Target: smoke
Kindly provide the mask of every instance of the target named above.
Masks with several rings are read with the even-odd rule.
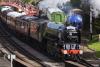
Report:
[[[59,4],[60,6],[67,2],[70,2],[70,0],[42,0],[44,1],[40,1],[38,5],[40,10],[47,8],[50,8],[48,7],[53,8],[54,8],[58,6]]]
[[[93,16],[95,17],[99,17],[98,16],[100,13],[100,0],[89,0],[90,7],[92,12],[93,12]]]

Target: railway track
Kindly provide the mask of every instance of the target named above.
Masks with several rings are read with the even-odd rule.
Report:
[[[65,61],[67,62],[71,62],[78,67],[95,67],[93,65],[89,63],[85,60],[79,56],[80,57],[76,59],[78,60],[72,61]]]
[[[81,46],[83,46],[84,55],[83,53],[82,57],[83,59],[84,57],[83,62],[85,58],[86,61],[87,62],[95,67],[99,67],[100,65],[100,61],[99,60],[95,55],[95,50],[92,49],[88,47],[88,44],[89,40],[87,39],[83,39],[82,42]]]
[[[18,51],[17,54],[18,56],[18,52],[19,52],[27,56],[33,60],[40,65],[42,66],[40,67],[44,67],[46,66],[41,63],[40,62],[40,61],[36,59],[37,58],[33,56],[29,54],[29,53],[19,46],[18,45],[18,44],[11,39],[11,35],[9,35],[1,25],[0,23],[0,43],[4,46],[2,47],[7,49],[7,52],[8,50],[11,54],[15,54],[16,56],[16,53],[14,52]],[[18,57],[17,55],[18,58],[22,60],[22,57]],[[23,59],[23,61],[24,61],[24,60]]]
[[[87,67],[95,67],[83,59],[81,57],[78,62],[77,60],[77,62]]]
[[[31,60],[35,60],[37,63],[39,63],[42,67],[65,67],[65,65],[66,63],[58,63],[58,62],[55,62],[51,60],[47,60],[48,58],[46,57],[46,58],[44,58],[42,57],[43,60],[40,59],[41,57],[34,56],[35,54],[34,53],[36,53],[36,52],[34,52],[35,50],[32,49],[32,48],[29,47],[25,47],[25,44],[19,42],[14,38],[11,35],[8,34],[3,27],[1,26],[1,24],[0,24],[0,38],[1,40],[0,40],[0,43],[2,43],[4,47],[7,48],[7,50],[9,50],[10,52],[15,54],[18,55],[18,53],[15,52],[20,52],[22,54],[28,57],[28,58],[30,58]],[[91,66],[92,65],[86,62],[85,60],[81,59],[79,61],[76,61],[79,62],[79,66],[81,66],[81,65],[85,67],[86,66],[86,67],[93,67],[93,66]],[[23,60],[22,57],[19,57],[17,56],[19,58],[22,60]],[[72,65],[73,66],[73,64],[70,63],[70,65]],[[20,43],[19,45],[18,43]],[[38,55],[40,55],[39,53]],[[80,64],[82,64],[80,65]],[[15,41],[16,41],[16,42]],[[9,43],[9,44],[8,44]],[[23,44],[23,45],[22,45]],[[22,46],[21,45],[22,45]],[[33,53],[32,53],[33,52]],[[68,63],[68,62],[67,62]]]
[[[67,61],[67,62],[65,62],[65,66],[64,63],[62,64],[61,63],[57,63],[57,62],[55,64],[52,64],[50,67],[53,67],[52,65],[54,65],[54,67],[64,67],[64,66],[67,67],[68,66],[71,65],[71,66],[77,66],[77,67],[94,67],[90,64],[88,62],[81,58],[77,61],[78,62],[70,61],[71,62]],[[48,65],[48,63],[40,62],[47,66],[46,67],[49,67]],[[30,49],[29,51],[27,50],[26,51],[30,52],[30,51],[32,51],[32,49],[28,47]],[[39,57],[37,57],[37,60],[39,60],[38,58],[40,58],[41,55]],[[54,61],[51,61],[49,60],[49,62],[54,62]],[[23,47],[25,49],[25,47],[23,47],[23,45],[21,47]],[[39,55],[39,54],[36,54],[36,55]],[[44,61],[44,60],[41,60],[41,61]],[[66,63],[67,63],[67,66],[66,66]],[[47,58],[45,58],[46,60]],[[14,41],[14,38],[13,38]],[[33,53],[34,53],[34,50]],[[24,45],[26,45],[24,44]],[[16,40],[16,39],[15,40]],[[36,56],[35,56],[36,57]]]

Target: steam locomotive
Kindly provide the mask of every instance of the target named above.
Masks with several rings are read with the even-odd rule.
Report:
[[[70,25],[67,24],[67,22],[61,23],[56,23],[52,21],[41,18],[35,17],[37,16],[31,16],[19,14],[21,15],[19,16],[18,17],[19,12],[16,12],[16,14],[17,16],[15,16],[15,13],[14,13],[10,15],[7,13],[14,12],[16,11],[10,10],[3,10],[5,11],[0,11],[0,18],[5,22],[1,22],[7,25],[10,29],[16,32],[16,34],[20,33],[21,36],[26,35],[23,37],[27,38],[27,37],[29,38],[30,37],[43,44],[38,45],[38,44],[36,45],[43,47],[41,48],[45,48],[46,52],[50,55],[54,57],[60,57],[64,59],[65,60],[71,58],[73,59],[79,55],[83,53],[83,52],[80,48],[80,42],[81,44],[80,38],[81,40],[80,36],[81,38],[80,30],[74,26]],[[77,25],[79,25],[76,23],[80,23],[83,21],[79,19],[83,19],[77,15],[79,14],[75,15],[72,15],[72,17],[68,17],[68,21],[71,21],[70,23],[69,24],[73,23]],[[59,15],[58,12],[57,15]],[[74,20],[72,21],[70,20]],[[34,43],[33,45],[35,45]]]

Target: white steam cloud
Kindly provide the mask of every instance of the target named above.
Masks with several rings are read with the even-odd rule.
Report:
[[[94,17],[98,17],[98,16],[100,13],[100,0],[81,0],[84,5],[88,5],[88,8],[90,5],[91,9],[92,13],[93,11],[93,15]]]
[[[54,8],[58,6],[59,5],[57,4],[62,5],[67,2],[70,2],[70,0],[44,0],[40,2],[39,1],[38,7],[39,5],[39,9],[42,9],[40,10],[47,8]]]
[[[90,5],[92,8],[93,13],[95,17],[99,17],[98,16],[100,13],[100,0],[90,0],[89,3],[90,1]]]

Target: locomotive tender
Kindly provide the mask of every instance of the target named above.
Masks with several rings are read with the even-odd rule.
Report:
[[[67,26],[65,21],[65,23],[55,23],[55,22],[43,19],[33,16],[22,15],[15,17],[10,16],[10,14],[8,17],[7,11],[12,12],[12,10],[7,10],[3,11],[0,11],[0,18],[4,21],[6,22],[4,22],[11,30],[18,31],[16,32],[21,33],[22,37],[24,35],[32,38],[36,40],[41,43],[43,43],[37,46],[41,46],[46,49],[46,52],[49,52],[47,53],[55,57],[63,57],[64,61],[65,59],[69,59],[71,57],[73,59],[79,55],[82,54],[82,50],[80,48],[80,31],[73,26]]]

